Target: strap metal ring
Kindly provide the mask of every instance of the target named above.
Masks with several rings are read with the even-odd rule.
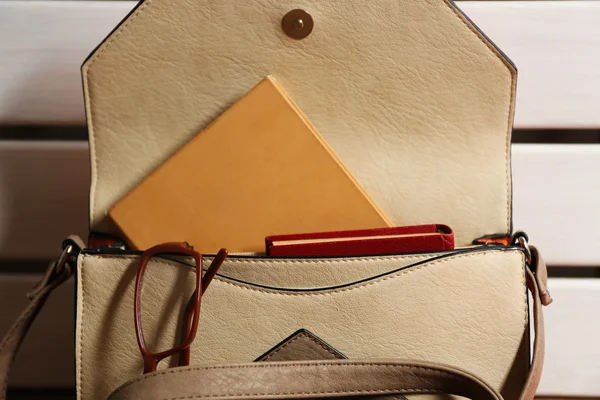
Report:
[[[531,250],[529,247],[526,235],[520,235],[516,236],[518,234],[515,234],[516,241],[516,244],[524,250],[527,264],[531,265],[533,260],[533,258]]]
[[[65,247],[65,248],[56,264],[55,269],[56,274],[60,274],[62,271],[66,262],[67,262],[68,257],[71,253],[75,247],[71,244],[70,244]]]

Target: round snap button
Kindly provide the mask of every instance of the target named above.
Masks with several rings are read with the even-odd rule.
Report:
[[[314,22],[311,15],[305,11],[300,9],[296,9],[287,13],[282,20],[282,27],[284,32],[290,37],[294,39],[302,39],[308,36],[312,31],[314,26]]]

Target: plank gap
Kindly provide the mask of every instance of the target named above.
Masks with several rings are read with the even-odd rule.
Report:
[[[86,126],[58,125],[47,126],[41,125],[0,125],[0,140],[49,140],[72,141],[76,140],[81,141],[88,141],[88,132]]]
[[[596,144],[600,143],[600,130],[596,129],[514,129],[512,137],[512,143],[534,143],[557,144]]]
[[[0,125],[0,140],[52,140],[75,141],[88,141],[88,135],[87,127],[83,125],[24,125]],[[572,144],[596,144],[600,143],[600,129],[514,129],[512,137],[512,143]]]

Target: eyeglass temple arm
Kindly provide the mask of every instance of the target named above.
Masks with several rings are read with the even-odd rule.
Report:
[[[226,249],[222,248],[215,257],[202,278],[202,293],[203,295],[228,254]],[[195,295],[195,291],[190,298],[186,306],[184,328],[182,332],[183,337],[187,337],[191,329],[192,322],[194,315],[194,304],[193,300]],[[180,352],[179,359],[179,366],[188,366],[190,363],[190,347],[187,347]],[[200,262],[200,270],[201,268],[202,262]]]

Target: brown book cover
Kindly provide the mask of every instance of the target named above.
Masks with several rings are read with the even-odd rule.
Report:
[[[132,248],[145,249],[162,242],[186,241],[202,252],[213,253],[224,246],[231,252],[264,252],[265,236],[309,232],[365,229],[391,226],[389,220],[359,185],[297,106],[273,78],[267,77],[226,111],[122,199],[109,211],[109,215],[120,229]]]

